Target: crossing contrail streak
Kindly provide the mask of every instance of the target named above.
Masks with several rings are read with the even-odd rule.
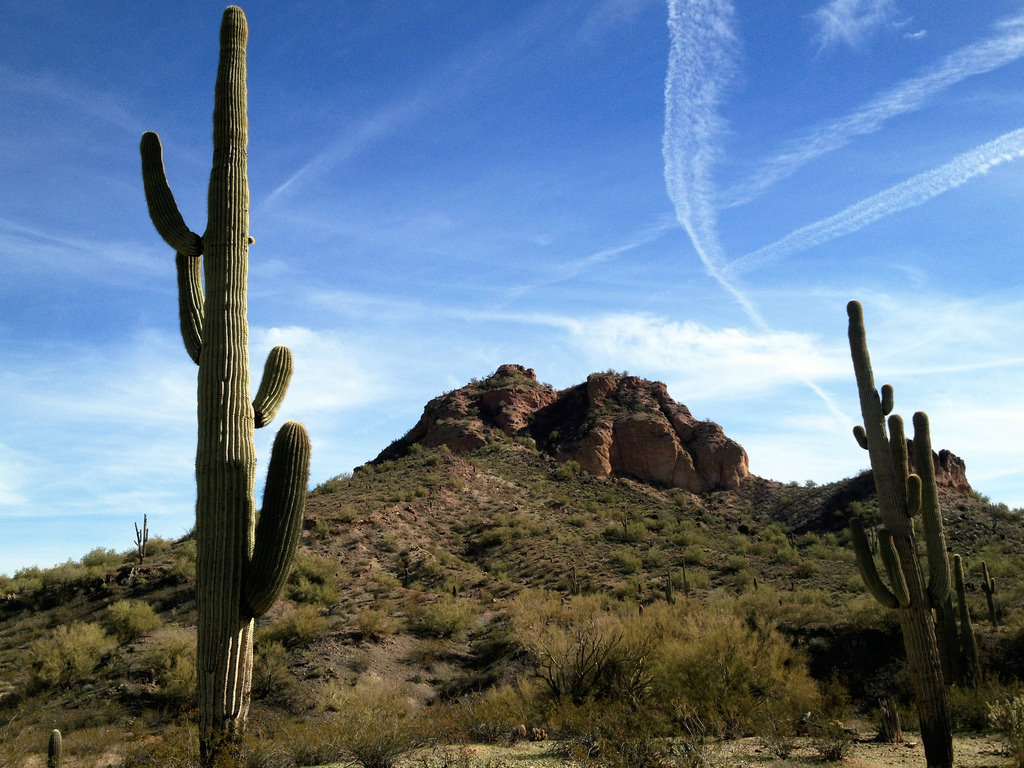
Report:
[[[711,172],[719,156],[719,140],[724,126],[717,110],[735,69],[736,38],[732,31],[734,11],[730,0],[669,0],[668,22],[671,44],[665,90],[665,128],[663,140],[664,173],[668,195],[674,206],[677,219],[688,235],[708,275],[733,297],[758,329],[766,332],[771,330],[755,305],[729,273],[724,251],[719,241],[715,188]],[[798,375],[799,379],[821,398],[831,413],[842,422],[848,423],[849,419],[823,390],[806,376]]]
[[[921,204],[943,193],[960,186],[997,166],[1024,156],[1024,127],[975,148],[932,170],[922,173],[859,202],[834,215],[801,228],[770,244],[738,258],[723,270],[727,279],[732,279],[789,255],[812,248],[856,231],[879,219]]]
[[[750,202],[771,185],[794,174],[801,166],[818,157],[841,148],[858,136],[876,132],[888,119],[919,109],[936,94],[970,77],[995,70],[1024,56],[1024,15],[1017,15],[997,24],[998,33],[992,37],[964,47],[950,54],[918,76],[904,80],[851,113],[817,127],[794,141],[790,141],[780,153],[768,159],[752,177],[724,193],[724,205],[728,208]]]
[[[735,69],[734,56],[736,41],[732,31],[733,9],[729,0],[669,0],[668,22],[671,44],[665,88],[665,128],[663,140],[664,173],[668,195],[674,206],[677,220],[688,234],[708,274],[733,296],[752,320],[763,327],[761,315],[738,287],[726,279],[723,272],[724,258],[717,231],[717,216],[712,169],[719,155],[718,139],[722,131],[722,121],[718,114],[718,106]]]

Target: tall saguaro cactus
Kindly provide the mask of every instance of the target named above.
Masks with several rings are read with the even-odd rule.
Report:
[[[882,605],[897,610],[916,698],[927,768],[953,768],[952,733],[932,610],[949,596],[950,576],[934,474],[928,419],[923,412],[914,413],[914,456],[919,475],[908,472],[908,450],[901,417],[890,414],[893,407],[893,389],[885,384],[879,392],[875,387],[867,345],[861,304],[853,300],[848,304],[849,339],[864,424],[853,431],[860,445],[868,450],[884,528],[879,531],[879,548],[890,585],[886,587],[878,573],[859,520],[850,521],[859,569],[870,592]],[[913,519],[920,512],[927,544],[928,581],[918,555]]]
[[[230,7],[224,12],[220,34],[220,56],[215,89],[212,169],[209,182],[207,227],[202,237],[189,230],[179,212],[166,179],[159,136],[148,131],[141,140],[143,180],[150,215],[159,234],[177,253],[180,323],[186,350],[198,366],[198,418],[196,531],[197,565],[199,738],[203,765],[216,765],[243,730],[250,703],[253,619],[269,609],[287,577],[300,531],[308,477],[310,443],[304,427],[296,422],[286,422],[274,440],[260,520],[256,526],[254,428],[268,424],[281,404],[293,369],[290,350],[279,346],[270,353],[256,398],[250,401],[247,308],[247,284],[249,237],[249,194],[247,176],[246,18],[240,8]]]

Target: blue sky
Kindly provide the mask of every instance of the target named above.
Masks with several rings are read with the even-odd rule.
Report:
[[[746,446],[753,473],[784,481],[833,481],[856,473],[868,463],[849,432],[859,417],[846,339],[846,301],[863,301],[877,378],[895,386],[897,412],[929,411],[935,444],[962,456],[975,489],[1012,506],[1024,506],[1024,259],[1024,2],[869,0],[793,3],[658,0],[260,2],[244,5],[249,21],[250,176],[254,244],[250,256],[251,357],[257,374],[271,345],[288,344],[296,356],[296,374],[279,418],[303,420],[313,438],[312,484],[368,461],[415,423],[427,399],[513,361],[535,368],[540,379],[564,389],[598,370],[615,369],[666,382],[672,396]],[[161,133],[169,180],[189,227],[203,231],[220,4],[69,2],[4,3],[0,39],[0,394],[7,412],[0,438],[0,573],[77,558],[96,546],[128,549],[144,512],[154,535],[178,536],[191,526],[194,499],[195,373],[178,333],[173,255],[148,222],[136,149],[143,130]],[[263,475],[274,427],[256,433]]]

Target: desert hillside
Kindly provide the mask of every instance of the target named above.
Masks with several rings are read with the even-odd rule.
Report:
[[[524,366],[505,365],[492,375],[431,400],[407,434],[362,466],[311,491],[299,552],[284,596],[258,624],[253,733],[276,744],[310,743],[311,735],[383,718],[428,730],[431,742],[506,741],[522,725],[564,745],[610,722],[714,740],[766,735],[764,728],[816,727],[855,718],[872,737],[879,699],[892,696],[910,730],[915,720],[895,615],[865,594],[846,526],[854,513],[874,532],[877,511],[869,472],[821,486],[777,483],[749,474],[746,451],[717,424],[697,420],[658,383],[610,372],[594,374],[575,387],[557,392]],[[137,745],[149,738],[151,760],[180,743],[192,715],[195,541],[152,538],[145,554],[99,550],[52,570],[26,569],[4,580],[0,619],[0,751],[5,765],[29,765],[54,726],[64,731],[71,765],[149,764]],[[967,734],[986,730],[988,704],[1020,690],[1024,531],[1021,515],[972,493],[963,462],[946,450],[935,455],[948,549],[964,558],[966,593],[984,679],[951,679],[957,727]],[[997,580],[993,618],[980,583],[984,567]],[[301,754],[308,765],[335,755],[326,747]],[[593,652],[602,663],[587,667],[579,655]]]

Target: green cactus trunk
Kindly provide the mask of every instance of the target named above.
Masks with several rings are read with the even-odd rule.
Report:
[[[62,756],[62,737],[61,732],[57,729],[53,729],[49,735],[48,745],[47,768],[61,768]]]
[[[963,561],[959,555],[953,555],[953,567],[960,624],[960,641],[962,649],[964,665],[964,678],[966,683],[970,685],[977,685],[982,680],[978,647],[967,600]]]
[[[848,304],[850,344],[864,425],[853,430],[859,444],[868,450],[884,528],[879,531],[879,548],[889,581],[888,589],[879,577],[860,521],[850,521],[859,568],[870,592],[885,606],[896,609],[904,640],[912,685],[915,693],[927,768],[953,768],[952,732],[932,609],[944,603],[949,593],[949,569],[938,502],[927,415],[918,411],[914,417],[914,463],[921,475],[909,474],[907,442],[900,416],[889,416],[887,435],[885,418],[893,409],[893,390],[887,385],[876,391],[868,352],[861,305],[854,300]],[[912,516],[918,513],[922,516],[927,545],[928,583],[918,556]]]
[[[150,214],[159,233],[177,252],[180,325],[187,352],[198,365],[198,443],[196,457],[197,498],[196,502],[199,735],[203,765],[217,765],[244,729],[250,703],[253,619],[270,608],[286,579],[300,531],[309,465],[309,440],[302,425],[292,421],[283,426],[274,443],[258,531],[256,527],[254,428],[270,422],[282,401],[292,370],[291,352],[280,346],[270,353],[256,400],[250,400],[247,307],[249,228],[249,196],[247,174],[246,18],[240,8],[230,7],[224,12],[220,38],[221,50],[215,90],[213,163],[209,181],[207,230],[201,237],[186,228],[166,181],[159,138],[153,133],[144,134],[141,146],[144,182]],[[205,281],[204,292],[198,267],[201,259]]]
[[[998,615],[994,597],[996,589],[996,583],[994,578],[990,574],[986,562],[982,562],[982,568],[983,572],[981,586],[982,590],[986,597],[990,621],[993,629],[998,628]]]

